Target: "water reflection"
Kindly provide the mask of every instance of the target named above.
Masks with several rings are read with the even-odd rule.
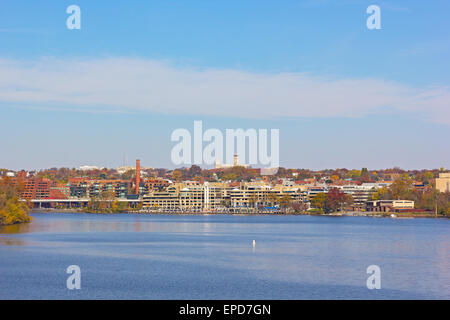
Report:
[[[0,245],[13,246],[23,246],[28,244],[27,242],[21,239],[9,238],[0,236]]]
[[[150,216],[142,217],[135,215],[112,215],[66,214],[63,216],[60,214],[34,214],[35,218],[32,222],[24,224],[18,224],[0,227],[0,234],[40,233],[83,232],[158,232],[179,233],[200,232],[206,234],[218,231],[218,225],[207,221],[199,223],[192,217],[194,221],[184,220],[171,221],[164,218],[160,219]],[[232,223],[229,227],[240,229],[243,227]]]
[[[4,226],[0,226],[0,234],[15,234],[22,233],[33,232],[33,228],[31,223],[26,223],[22,224],[16,224]]]

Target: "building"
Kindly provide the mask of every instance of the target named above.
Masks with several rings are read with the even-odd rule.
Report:
[[[50,187],[50,191],[49,196],[50,199],[68,199],[70,196],[70,187],[67,185],[62,183],[58,183],[54,182]]]
[[[439,178],[436,178],[436,189],[441,192],[450,192],[450,173],[440,173],[439,176]]]
[[[99,196],[103,192],[112,191],[116,198],[126,198],[130,192],[131,186],[131,182],[126,180],[94,180],[86,178],[70,178],[68,184],[70,191],[70,198],[87,198]]]
[[[42,199],[67,199],[70,195],[70,189],[68,185],[59,183],[46,178],[40,178],[28,177],[21,173],[17,180],[16,180],[21,186],[20,198],[25,200]]]
[[[83,165],[79,167],[79,170],[84,171],[99,170],[100,168],[96,166],[88,165]]]
[[[271,205],[275,198],[276,197],[275,192],[272,192],[272,187],[269,185],[262,182],[255,182],[253,183],[242,183],[237,187],[233,188],[230,192],[230,201],[231,207],[236,208],[245,208]]]
[[[113,179],[105,180],[91,179],[83,177],[71,178],[70,177],[68,185],[70,198],[90,198],[99,196],[101,193],[111,191],[116,198],[123,199],[139,199],[142,195],[146,195],[156,190],[160,191],[171,184],[170,182],[164,179],[141,178],[142,172],[139,158],[138,160],[137,158],[135,167],[128,167],[135,171],[135,176],[129,180],[117,180]]]
[[[144,181],[140,183],[140,194],[148,194],[154,191],[161,191],[166,188],[172,183],[166,179],[156,178],[147,178],[149,179],[144,179]]]
[[[273,187],[260,181],[260,182],[241,183],[234,185],[230,183],[206,182],[203,184],[195,184],[177,183],[170,186],[163,191],[155,191],[143,196],[143,207],[151,210],[195,212],[204,211],[204,212],[222,210],[228,208],[235,210],[244,208],[249,209],[263,209],[266,207],[274,205],[282,200],[291,203],[305,203],[307,199],[307,194],[305,186],[289,186],[277,185]]]
[[[414,201],[410,200],[379,200],[375,201],[368,201],[366,204],[366,211],[377,212],[395,212],[410,211],[414,210]]]
[[[234,155],[234,160],[233,164],[221,164],[218,159],[216,159],[215,164],[215,169],[222,169],[235,167],[240,166],[247,168],[249,168],[249,165],[245,164],[239,164],[239,159],[238,155]]]
[[[115,170],[121,175],[129,171],[136,171],[136,166],[119,166],[121,167],[117,167]],[[141,172],[141,176],[142,175],[146,173],[142,170],[152,170],[155,168],[149,167],[140,167]]]
[[[33,199],[48,199],[50,196],[50,189],[52,185],[52,181],[50,179],[42,178],[34,179],[36,178],[28,178],[21,181],[24,185],[23,191],[21,193],[20,198],[29,200]]]
[[[166,191],[157,191],[153,192],[149,195],[143,196],[143,208],[155,210],[169,211],[173,211],[180,210],[180,194],[175,186],[169,186]]]
[[[376,183],[363,183],[360,185],[353,184],[337,185],[326,185],[316,184],[312,186],[307,186],[308,196],[308,200],[310,201],[319,193],[328,193],[330,189],[336,188],[344,193],[352,196],[354,206],[361,209],[365,206],[366,202],[370,200],[373,193],[374,193],[380,188],[388,186],[392,183],[390,182],[378,182]]]
[[[362,185],[348,185],[338,186],[339,189],[346,194],[351,195],[353,199],[353,203],[356,207],[360,206],[361,207],[365,206],[366,202],[372,198],[372,194],[376,192],[380,188],[390,185],[389,183],[382,182],[384,183],[362,183]]]
[[[186,211],[190,212],[207,211],[215,210],[215,209],[224,205],[224,200],[229,198],[229,191],[231,187],[224,183],[207,183],[201,184],[194,184],[178,183],[171,185],[164,191],[154,191],[147,195],[143,196],[143,208],[154,209],[164,211]]]
[[[123,174],[128,171],[135,171],[136,168],[132,166],[123,166],[116,168],[116,170],[118,173],[122,175]]]

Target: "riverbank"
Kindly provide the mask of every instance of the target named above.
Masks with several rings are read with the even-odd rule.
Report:
[[[32,221],[32,217],[29,217],[29,216],[25,219],[17,219],[10,221],[6,223],[2,222],[0,223],[0,227],[7,226],[15,225],[19,224],[23,224],[28,223]]]
[[[315,212],[286,213],[276,212],[214,212],[199,212],[161,211],[153,211],[142,210],[136,211],[119,212],[122,214],[132,214],[155,215],[231,215],[246,215],[250,216],[259,215],[280,215],[293,216],[300,215],[315,216],[338,217],[352,216],[353,217],[363,217],[386,218],[406,219],[417,218],[449,218],[448,216],[438,215],[428,212],[397,212],[393,213],[385,212],[382,213],[378,212],[366,212],[360,211],[337,213],[331,213],[327,214]],[[99,212],[87,212],[81,209],[48,209],[32,209],[30,213],[79,213],[113,215],[117,213]]]

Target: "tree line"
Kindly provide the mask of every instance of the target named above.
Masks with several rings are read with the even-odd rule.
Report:
[[[126,202],[122,202],[117,199],[113,191],[103,191],[97,196],[91,197],[85,210],[90,213],[119,213],[128,211],[128,206]]]
[[[400,178],[394,181],[390,186],[379,189],[372,195],[372,200],[389,200],[391,199],[414,200],[416,209],[422,209],[425,211],[433,211],[438,214],[450,216],[450,192],[440,192],[436,189],[434,184],[432,183],[426,185],[421,189],[414,188],[412,179],[404,173]]]

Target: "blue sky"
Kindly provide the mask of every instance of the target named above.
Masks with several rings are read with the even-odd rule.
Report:
[[[280,164],[287,167],[304,168],[368,167],[373,169],[397,166],[405,168],[425,168],[450,167],[450,58],[450,3],[446,1],[243,1],[56,1],[1,1],[0,6],[0,83],[1,146],[0,166],[15,169],[60,166],[76,167],[85,164],[113,167],[121,165],[125,154],[130,164],[137,156],[145,166],[170,167],[171,132],[178,127],[192,129],[194,120],[202,120],[205,128],[280,128]],[[68,30],[66,9],[71,3],[81,7],[81,30]],[[368,30],[366,9],[371,3],[381,7],[381,30]]]

